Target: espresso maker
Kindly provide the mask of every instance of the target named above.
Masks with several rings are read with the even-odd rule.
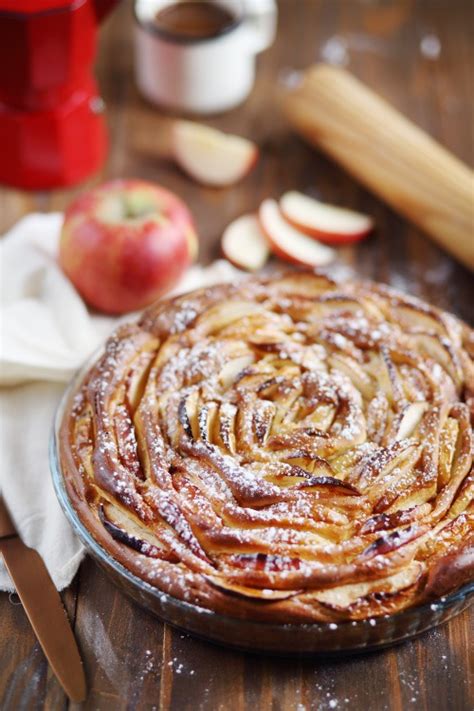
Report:
[[[95,54],[98,25],[119,0],[0,0],[0,183],[27,189],[45,189],[73,184],[86,178],[100,167],[106,155],[107,142],[103,102],[100,97],[92,72]]]

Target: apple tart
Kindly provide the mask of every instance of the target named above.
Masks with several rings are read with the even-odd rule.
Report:
[[[134,575],[178,599],[230,616],[273,622],[333,622],[391,614],[448,593],[474,577],[473,437],[474,403],[474,331],[452,315],[383,285],[366,282],[340,283],[320,273],[294,272],[270,278],[251,278],[235,285],[219,285],[155,304],[136,322],[118,328],[70,398],[60,427],[59,452],[69,497],[79,516],[98,543]]]

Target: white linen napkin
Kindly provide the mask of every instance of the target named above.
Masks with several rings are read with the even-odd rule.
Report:
[[[66,383],[82,363],[100,344],[117,323],[119,319],[91,314],[72,285],[59,268],[56,259],[62,217],[61,213],[43,214],[35,213],[24,218],[0,240],[0,455],[0,490],[23,541],[39,552],[46,564],[56,586],[60,591],[71,582],[84,554],[83,548],[73,533],[57,502],[49,473],[48,446],[54,413]],[[224,260],[218,260],[208,267],[192,266],[173,293],[179,293],[220,282],[234,280],[243,274]],[[0,590],[14,590],[12,583],[0,559]]]

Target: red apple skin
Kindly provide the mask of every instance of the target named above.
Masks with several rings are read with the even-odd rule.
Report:
[[[360,241],[368,235],[373,229],[373,224],[359,233],[350,235],[337,233],[331,233],[318,230],[298,221],[291,217],[281,208],[282,215],[288,223],[306,235],[329,245],[349,245]]]
[[[175,285],[195,256],[197,249],[197,239],[191,215],[183,202],[170,191],[153,184],[138,180],[113,180],[86,193],[73,202],[66,211],[59,252],[59,263],[86,302],[93,307],[108,314],[120,314],[144,308]],[[106,222],[97,214],[105,197],[114,193],[118,195],[138,189],[147,191],[156,200],[157,210],[135,225],[130,221]]]
[[[292,256],[287,253],[279,247],[277,243],[274,242],[271,236],[264,226],[262,219],[258,215],[258,219],[261,230],[267,240],[271,253],[286,262],[298,266],[302,266],[308,268],[313,266]]]

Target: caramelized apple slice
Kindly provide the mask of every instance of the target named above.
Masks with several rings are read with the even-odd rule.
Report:
[[[200,433],[198,412],[199,393],[197,389],[192,391],[189,395],[183,397],[180,401],[178,408],[178,417],[181,424],[186,435],[192,439],[197,439]]]
[[[374,592],[376,593],[382,591],[382,596],[392,596],[416,584],[422,573],[422,566],[416,561],[404,569],[388,577],[369,582],[355,583],[335,587],[322,591],[311,594],[313,598],[333,609],[341,610],[345,610],[357,603],[362,601]]]
[[[236,381],[238,377],[254,360],[253,354],[249,353],[230,360],[225,364],[219,374],[219,381],[225,391]]]
[[[396,438],[398,440],[402,440],[412,436],[419,424],[423,415],[429,406],[427,402],[419,401],[409,405],[403,410]]]
[[[213,334],[223,329],[234,322],[246,317],[253,315],[258,311],[258,307],[254,303],[245,301],[225,301],[210,308],[198,318],[197,325],[199,329],[204,335]]]
[[[114,506],[108,502],[104,501],[98,506],[98,512],[99,518],[105,529],[109,533],[113,539],[142,554],[152,558],[160,558],[168,560],[176,560],[174,554],[167,550],[159,539],[151,534],[145,529],[141,529],[139,525],[126,515],[122,513],[118,507]]]
[[[205,576],[210,583],[217,587],[244,597],[254,598],[264,601],[269,601],[284,600],[296,595],[301,591],[295,590],[283,590],[261,589],[254,588],[233,584],[218,576]]]
[[[385,533],[378,538],[359,554],[358,561],[364,561],[379,555],[386,555],[394,551],[426,533],[428,527],[413,523],[403,529],[397,529],[392,532]]]

